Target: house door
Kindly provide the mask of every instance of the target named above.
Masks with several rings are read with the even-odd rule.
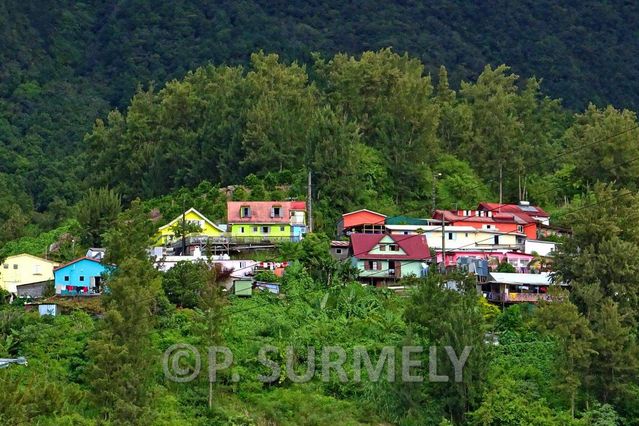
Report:
[[[401,263],[400,261],[396,261],[395,264],[395,277],[400,278],[401,278]]]
[[[93,291],[96,293],[100,293],[101,291],[101,277],[98,276],[93,278],[94,280],[94,286]]]

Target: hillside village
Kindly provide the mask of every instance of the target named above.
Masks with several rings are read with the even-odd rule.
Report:
[[[431,218],[417,218],[401,215],[389,216],[366,209],[344,213],[336,225],[334,238],[330,243],[330,255],[338,261],[350,265],[356,273],[356,279],[363,285],[388,288],[401,292],[405,291],[404,279],[408,277],[424,278],[432,269],[441,272],[460,271],[476,276],[477,289],[487,301],[501,305],[552,299],[548,289],[554,284],[551,278],[553,254],[557,247],[553,237],[569,235],[567,230],[550,225],[550,215],[540,208],[523,201],[517,204],[479,203],[476,210],[435,210]],[[255,253],[275,250],[281,243],[299,243],[310,231],[306,201],[227,201],[227,223],[214,223],[196,209],[191,208],[159,227],[149,247],[149,255],[156,269],[167,272],[180,262],[205,262],[212,268],[219,268],[229,275],[224,284],[227,292],[248,297],[255,290],[265,289],[275,293],[280,293],[278,282],[260,282],[254,278],[262,271],[272,271],[274,277],[283,276],[291,261],[255,260]],[[57,298],[98,297],[108,289],[108,276],[118,266],[105,263],[105,248],[90,248],[85,256],[62,264],[28,254],[19,254],[5,258],[0,269],[0,286],[13,297],[24,298],[32,304],[52,304]]]

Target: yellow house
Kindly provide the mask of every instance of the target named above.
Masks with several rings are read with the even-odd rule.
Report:
[[[201,231],[192,235],[212,237],[218,237],[223,236],[224,230],[212,222],[201,213],[194,208],[189,208],[184,214],[177,217],[167,224],[159,228],[156,236],[159,243],[164,244],[171,242],[175,239],[174,227],[184,218],[188,222],[199,225]]]
[[[40,258],[29,254],[25,253],[7,257],[0,267],[0,287],[12,293],[17,293],[17,286],[20,285],[52,280],[54,279],[53,269],[60,264],[56,262]]]

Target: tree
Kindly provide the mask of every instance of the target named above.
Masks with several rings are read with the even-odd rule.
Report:
[[[153,229],[152,224],[138,202],[134,202],[131,209],[121,214],[105,237],[108,263],[117,265],[110,274],[105,284],[108,290],[104,296],[105,317],[93,339],[89,343],[87,353],[92,362],[88,372],[95,402],[106,421],[116,424],[153,424],[153,411],[150,407],[153,400],[153,366],[157,358],[151,340],[151,333],[154,327],[153,307],[161,285],[159,274],[153,267],[146,252]]]
[[[492,189],[496,189],[500,182],[500,175],[512,175],[521,168],[525,158],[521,148],[521,135],[523,128],[523,124],[517,113],[517,84],[518,76],[509,72],[509,68],[503,64],[493,69],[487,65],[474,84],[463,82],[459,94],[463,101],[471,109],[472,135],[459,147],[463,158],[477,166],[477,172],[485,179],[490,180]]]
[[[593,317],[592,326],[594,334],[593,348],[597,355],[592,364],[594,382],[593,389],[600,401],[605,403],[612,402],[619,406],[630,406],[629,402],[634,399],[635,395],[631,389],[637,386],[637,374],[639,370],[639,346],[636,340],[635,326],[628,325],[628,318],[621,314],[618,305],[610,299],[606,299]]]
[[[607,183],[612,181],[617,188],[623,187],[633,190],[639,189],[639,164],[636,160],[639,156],[639,146],[635,143],[639,136],[639,125],[637,121],[636,113],[628,110],[618,110],[611,106],[600,109],[590,104],[584,113],[576,115],[575,122],[566,132],[565,138],[573,151],[572,160],[575,164],[574,177],[587,185],[597,182]]]
[[[102,235],[113,225],[118,215],[121,211],[121,205],[120,196],[112,190],[105,188],[101,188],[97,190],[90,189],[82,200],[77,204],[77,218],[82,228],[83,236],[82,238],[84,243],[91,247],[102,247]]]
[[[218,265],[207,265],[204,275],[205,279],[203,287],[199,295],[198,305],[200,309],[201,317],[201,331],[202,343],[204,343],[207,349],[222,343],[223,339],[222,331],[227,318],[224,314],[224,310],[227,300],[224,294],[224,287],[222,283],[230,277],[230,271],[225,271]],[[210,411],[213,407],[214,385],[213,381],[209,376],[208,381],[208,407]]]
[[[203,262],[196,262],[180,261],[162,276],[162,286],[167,297],[171,302],[179,306],[187,308],[193,308],[198,306],[206,281],[208,265]]]
[[[409,302],[405,312],[405,320],[422,337],[424,342],[438,347],[451,346],[458,356],[468,347],[472,349],[463,368],[462,381],[449,383],[454,376],[453,368],[447,354],[440,349],[437,357],[439,374],[446,374],[451,378],[448,383],[433,383],[428,391],[434,397],[441,401],[445,408],[443,415],[457,422],[463,421],[467,413],[478,405],[487,364],[487,349],[484,343],[485,334],[487,330],[482,309],[475,286],[474,278],[460,275],[442,276],[433,274],[419,281],[415,291],[411,293]],[[453,290],[446,287],[448,282],[456,282],[460,290]]]
[[[588,319],[606,297],[618,303],[622,313],[628,313],[636,322],[639,318],[639,289],[636,278],[639,272],[639,197],[626,189],[616,189],[611,185],[597,184],[582,204],[566,212],[566,218],[572,225],[573,235],[559,246],[554,264],[557,280],[572,285],[571,298]]]
[[[548,333],[558,340],[560,352],[557,365],[558,369],[557,373],[558,389],[567,396],[570,403],[572,417],[574,418],[577,404],[577,395],[590,381],[592,376],[590,372],[591,360],[596,353],[592,348],[593,333],[587,320],[578,310],[576,306],[569,301],[567,293],[557,291],[552,294],[556,299],[552,302],[542,302],[536,314],[538,328],[543,332]]]

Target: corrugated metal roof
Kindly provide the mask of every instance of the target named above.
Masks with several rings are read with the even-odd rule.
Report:
[[[228,223],[253,223],[257,224],[264,223],[290,223],[290,216],[289,212],[292,210],[306,210],[306,203],[303,201],[227,201],[227,208]],[[271,217],[271,209],[274,207],[279,207],[282,209],[280,217]],[[241,217],[240,209],[243,207],[250,207],[250,217]]]
[[[424,260],[430,258],[430,252],[424,238],[419,235],[401,235],[375,234],[366,234],[356,233],[350,235],[354,257],[361,259],[371,259]],[[384,238],[389,238],[399,246],[403,250],[405,254],[390,254],[393,252],[388,252],[384,254],[372,254],[368,253]]]
[[[516,285],[548,286],[553,284],[550,273],[544,272],[537,274],[511,273],[490,272],[488,281],[491,282]]]

